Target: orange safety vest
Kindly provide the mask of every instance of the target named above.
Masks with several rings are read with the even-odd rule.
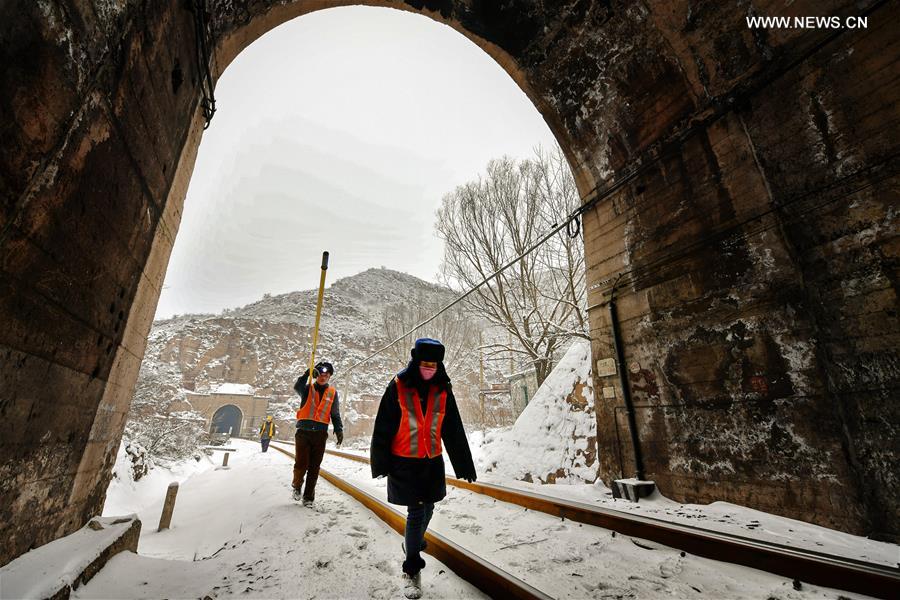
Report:
[[[399,378],[395,378],[401,415],[399,428],[393,439],[391,450],[394,455],[413,458],[420,458],[440,456],[442,452],[441,435],[442,424],[446,411],[447,390],[432,384],[429,388],[426,411],[423,416],[421,399],[415,387],[409,387],[403,384]]]
[[[274,437],[274,431],[275,425],[274,421],[270,422],[268,421],[264,421],[260,429],[260,437],[264,436],[267,426],[269,429],[269,438]]]
[[[336,391],[333,386],[328,386],[322,395],[315,390],[314,384],[309,386],[309,390],[306,403],[297,410],[296,416],[297,420],[312,420],[326,424],[330,424],[330,418],[331,408],[335,397]]]

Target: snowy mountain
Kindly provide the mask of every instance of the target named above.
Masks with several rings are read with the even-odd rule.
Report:
[[[294,381],[308,366],[318,290],[312,289],[274,296],[265,295],[261,300],[240,308],[225,310],[221,315],[186,315],[155,322],[151,331],[137,387],[139,391],[158,391],[161,398],[171,394],[173,387],[203,393],[219,390],[223,385],[247,387],[259,395],[271,397],[277,418],[290,419],[296,395],[293,390]],[[384,323],[385,313],[403,302],[420,307],[442,306],[455,297],[451,290],[396,271],[381,268],[373,269],[337,281],[325,290],[316,360],[329,360],[335,367],[334,383],[342,395],[342,409],[351,431],[353,423],[373,418],[377,403],[390,377],[404,365],[408,355],[409,343],[400,343],[394,351],[379,355],[350,372],[349,368],[389,342]],[[465,356],[448,365],[460,404],[477,402],[478,370],[477,357]],[[502,382],[500,374],[488,368],[486,375],[487,382]],[[163,372],[169,374],[166,389],[147,390],[147,386],[160,387]],[[425,328],[417,335],[436,335],[435,331]]]

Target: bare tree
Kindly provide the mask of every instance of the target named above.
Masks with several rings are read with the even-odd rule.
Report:
[[[415,330],[389,349],[390,356],[401,366],[406,364],[410,358],[409,351],[418,337],[430,337],[441,340],[446,349],[445,363],[451,377],[464,375],[478,369],[477,356],[479,329],[471,315],[466,314],[462,307],[458,305],[443,313],[424,326]],[[453,297],[449,293],[445,302],[440,299],[420,296],[389,305],[384,310],[382,317],[383,330],[386,337],[392,340],[397,338],[436,313]]]
[[[453,383],[454,395],[465,423],[473,425],[476,429],[503,424],[511,424],[513,420],[508,394],[503,399],[491,394],[486,411],[482,395],[480,334],[486,323],[481,319],[465,310],[462,304],[448,310],[426,325],[417,329],[388,350],[391,358],[396,361],[398,367],[406,364],[410,359],[409,351],[417,337],[431,337],[441,340],[446,349],[445,364]],[[383,313],[382,322],[384,335],[391,340],[396,339],[439,311],[454,296],[448,292],[446,298],[427,298],[420,296],[387,306]],[[496,381],[499,374],[489,365],[484,378],[489,381]]]
[[[463,185],[444,197],[437,215],[436,231],[446,244],[441,270],[444,281],[468,288],[472,287],[513,259],[521,255],[549,230],[578,206],[579,198],[571,172],[561,150],[557,148],[552,153],[537,149],[534,159],[517,161],[506,158],[490,161],[485,176]],[[535,367],[538,384],[542,383],[552,369],[555,355],[574,337],[589,338],[585,310],[584,247],[579,232],[564,229],[467,298],[468,305],[479,315],[508,332],[508,342],[496,337],[485,349],[494,354],[514,353]]]

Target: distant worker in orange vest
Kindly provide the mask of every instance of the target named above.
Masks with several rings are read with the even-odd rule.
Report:
[[[274,438],[277,428],[273,420],[273,416],[269,415],[261,425],[259,434],[263,453],[267,452],[268,447],[271,439]]]
[[[446,348],[437,340],[421,337],[415,343],[408,366],[394,377],[388,385],[378,408],[371,445],[371,467],[373,477],[388,476],[387,493],[389,503],[408,506],[404,546],[405,559],[402,565],[404,593],[407,598],[421,598],[421,570],[426,565],[420,554],[425,548],[425,533],[433,513],[434,504],[446,496],[445,469],[441,446],[446,446],[456,477],[471,482],[476,480],[475,468],[459,412],[443,362]]]
[[[329,422],[332,422],[338,445],[343,442],[342,422],[340,416],[338,395],[336,389],[327,383],[334,372],[333,364],[326,362],[319,362],[313,369],[314,385],[308,386],[308,368],[296,381],[294,388],[303,400],[296,414],[297,420],[295,438],[295,462],[293,472],[293,500],[303,500],[303,505],[309,507],[313,506],[316,485],[327,439]],[[305,478],[306,484],[301,495]]]

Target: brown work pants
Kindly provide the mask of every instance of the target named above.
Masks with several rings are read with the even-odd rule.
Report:
[[[306,478],[306,484],[303,494],[303,500],[314,501],[315,488],[322,459],[324,454],[328,431],[309,431],[297,429],[295,436],[295,460],[292,487],[300,490]]]

